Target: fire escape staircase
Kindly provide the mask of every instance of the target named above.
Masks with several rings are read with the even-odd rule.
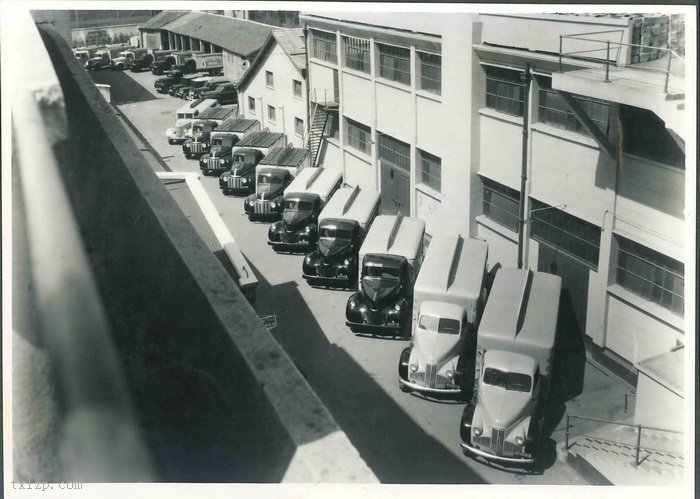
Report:
[[[323,141],[326,135],[326,127],[330,116],[327,110],[322,106],[316,103],[314,110],[309,133],[308,142],[308,147],[311,160],[311,166],[313,167],[317,166],[320,152]]]

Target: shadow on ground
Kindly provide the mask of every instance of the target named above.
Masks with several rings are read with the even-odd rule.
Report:
[[[87,72],[95,83],[103,84],[107,84],[111,86],[112,104],[117,105],[147,101],[156,99],[153,94],[128,75],[121,71],[112,71],[108,69]]]
[[[393,401],[362,367],[341,348],[329,342],[299,292],[296,282],[287,282],[273,286],[253,267],[259,281],[257,306],[259,313],[277,313],[277,326],[273,334],[311,385],[365,461],[382,483],[485,483],[483,479],[462,461],[426,432],[397,404]],[[459,444],[458,428],[455,422],[455,446]],[[345,317],[339,317],[340,323]]]

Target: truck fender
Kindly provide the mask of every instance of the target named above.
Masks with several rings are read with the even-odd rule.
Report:
[[[410,359],[410,355],[412,350],[411,346],[406,348],[404,348],[401,354],[398,369],[399,374],[400,378],[404,380],[408,380],[408,368]]]
[[[473,401],[470,401],[465,407],[461,418],[460,425],[460,437],[464,443],[471,444],[471,429],[475,408]]]

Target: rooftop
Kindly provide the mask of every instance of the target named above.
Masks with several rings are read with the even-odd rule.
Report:
[[[145,22],[138,28],[141,30],[154,30],[161,29],[165,25],[174,20],[180,17],[186,13],[186,11],[162,11]]]

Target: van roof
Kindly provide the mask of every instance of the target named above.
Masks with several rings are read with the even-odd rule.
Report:
[[[371,189],[362,189],[358,186],[354,187],[345,187],[338,190],[328,202],[322,211],[319,216],[319,222],[324,219],[344,219],[357,221],[358,223],[363,224],[368,222],[379,202],[380,196],[378,192]]]
[[[537,368],[538,364],[536,360],[532,357],[514,352],[498,350],[490,350],[485,353],[484,363],[490,367],[506,372],[520,373],[532,376]]]
[[[561,287],[561,278],[555,275],[524,269],[501,269],[497,272],[478,330],[478,336],[519,342],[545,349],[553,348],[555,339]]]
[[[299,172],[296,177],[285,190],[285,198],[289,195],[299,194],[303,193],[316,194],[322,197],[327,197],[329,194],[342,178],[342,172],[340,168],[328,168],[320,167],[318,168],[306,168]]]
[[[425,221],[416,218],[388,215],[379,215],[374,221],[360,250],[361,256],[371,253],[399,255],[409,259],[415,258],[423,241],[425,227]]]
[[[436,236],[432,238],[428,248],[415,283],[415,288],[434,294],[444,294],[467,300],[477,300],[481,293],[488,252],[488,244],[484,241],[473,239],[464,239],[458,234]]]
[[[304,148],[284,147],[275,147],[269,151],[267,155],[263,159],[260,164],[290,167],[295,167],[301,165],[306,159],[308,155],[308,149]]]
[[[422,302],[420,308],[421,314],[431,316],[462,321],[464,314],[464,308],[455,304],[438,301],[427,300]]]

